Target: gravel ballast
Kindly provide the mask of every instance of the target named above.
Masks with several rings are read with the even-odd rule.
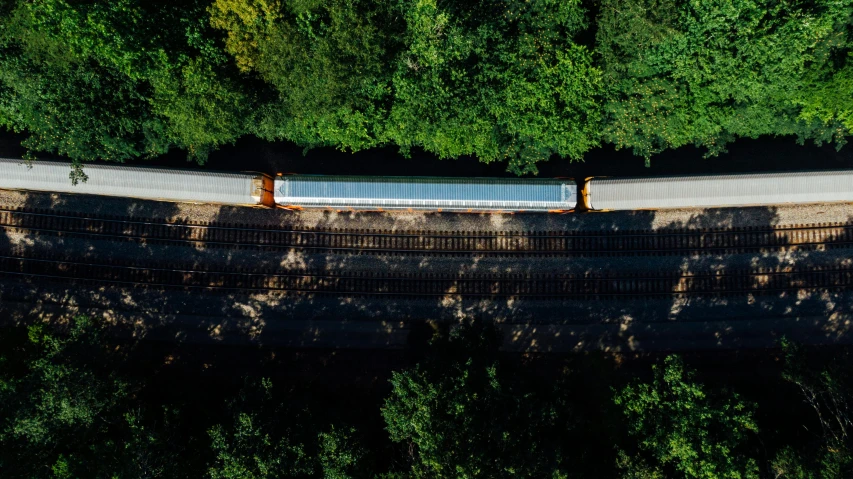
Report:
[[[457,321],[464,318],[492,318],[507,331],[506,348],[520,350],[559,350],[625,348],[629,350],[732,347],[766,347],[781,334],[800,334],[805,341],[845,342],[853,313],[853,293],[814,293],[734,297],[642,298],[591,300],[464,299],[452,295],[420,299],[385,297],[346,298],[278,293],[257,294],[127,288],[119,286],[94,288],[55,281],[34,283],[8,275],[0,276],[0,315],[8,318],[59,317],[75,310],[129,322],[161,339],[178,337],[220,341],[273,341],[296,346],[331,347],[403,347],[410,328],[428,321]],[[614,273],[667,272],[700,273],[740,269],[830,267],[850,265],[850,248],[697,255],[678,254],[586,257],[528,257],[524,256],[337,254],[297,250],[223,249],[194,245],[102,240],[75,236],[37,235],[7,231],[0,236],[0,254],[46,255],[96,263],[112,261],[154,262],[215,269],[314,270],[337,272],[357,272],[453,274],[462,273]],[[615,231],[777,226],[822,223],[846,223],[853,220],[852,204],[829,204],[690,210],[669,210],[555,215],[551,214],[345,213],[326,211],[295,212],[246,207],[169,203],[129,199],[0,190],[0,208],[22,207],[54,212],[187,222],[209,222],[244,225],[432,232]]]

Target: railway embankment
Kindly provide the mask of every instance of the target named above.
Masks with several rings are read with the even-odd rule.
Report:
[[[179,337],[218,341],[270,341],[280,344],[329,347],[403,347],[406,335],[427,321],[453,321],[463,317],[489,317],[500,323],[507,333],[507,347],[521,350],[722,348],[768,346],[784,334],[810,342],[842,342],[851,317],[853,206],[842,204],[808,205],[702,210],[641,211],[568,215],[507,215],[299,212],[6,191],[0,191],[0,295],[3,315],[19,319],[32,314],[53,317],[79,310],[120,319],[154,338]]]

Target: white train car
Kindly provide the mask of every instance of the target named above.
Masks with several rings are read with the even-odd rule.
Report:
[[[70,179],[71,165],[66,162],[36,160],[30,163],[17,159],[0,159],[0,188],[66,193],[77,193],[181,202],[260,206],[273,207],[273,178],[266,174],[249,172],[239,173],[215,172],[141,166],[84,164],[83,171],[88,178],[74,185]]]
[[[551,179],[454,178],[438,177],[373,177],[306,175],[283,175],[275,179],[275,202],[282,207],[292,209],[315,208],[346,210],[415,210],[469,212],[493,211],[498,212],[567,212],[575,209],[577,201],[577,186],[573,180]]]
[[[674,176],[650,178],[593,178],[588,181],[584,193],[584,202],[590,210],[639,210],[648,209],[766,205],[794,203],[853,202],[853,170],[831,170],[829,171],[723,175]]]

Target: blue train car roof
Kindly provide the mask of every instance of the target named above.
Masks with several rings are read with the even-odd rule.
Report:
[[[326,176],[320,175],[290,175],[277,178],[275,185],[275,199],[277,203],[286,206],[367,209],[408,209],[466,211],[536,211],[567,210],[576,207],[577,188],[574,181],[551,179],[412,177]]]

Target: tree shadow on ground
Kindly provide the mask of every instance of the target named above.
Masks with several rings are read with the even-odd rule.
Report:
[[[813,290],[804,282],[802,294],[763,294],[635,297],[624,299],[567,298],[540,300],[509,296],[467,297],[449,290],[445,296],[418,298],[339,296],[331,294],[189,290],[91,286],[55,281],[28,283],[5,277],[2,288],[2,314],[18,321],[34,317],[58,317],[84,312],[124,324],[128,335],[156,340],[198,343],[326,348],[403,348],[424,342],[417,339],[432,321],[450,323],[473,317],[495,320],[505,332],[505,348],[518,351],[631,350],[752,347],[771,345],[782,334],[792,335],[806,342],[847,342],[851,303],[846,292]],[[304,271],[395,274],[425,273],[438,275],[571,273],[575,274],[679,272],[682,277],[694,274],[720,274],[742,270],[839,266],[848,257],[846,248],[718,254],[680,254],[584,257],[573,256],[496,258],[480,255],[402,255],[354,254],[304,249],[215,248],[199,244],[177,244],[20,234],[5,230],[0,236],[1,254],[41,254],[98,264],[117,261],[177,268],[296,274]],[[110,198],[18,192],[6,194],[6,201],[29,209],[100,216],[118,216],[180,223],[206,221],[226,227],[435,232],[446,233],[512,231],[590,232],[686,230],[740,226],[771,227],[779,223],[778,209],[771,207],[710,209],[690,212],[641,211],[567,215],[488,215],[472,214],[309,211],[301,212],[212,205],[193,205]],[[668,277],[670,291],[685,290],[683,279]]]
[[[506,347],[513,350],[562,351],[594,349],[617,352],[668,350],[702,350],[774,347],[782,336],[809,344],[846,344],[851,341],[850,320],[853,316],[851,293],[843,288],[825,288],[816,274],[802,279],[799,291],[762,291],[760,277],[755,284],[744,284],[745,292],[738,294],[706,294],[695,296],[674,295],[670,298],[639,298],[632,300],[606,300],[589,302],[583,306],[573,303],[565,303],[566,319],[562,324],[514,324],[511,318],[501,325],[508,337]],[[781,250],[728,254],[674,255],[669,257],[668,268],[681,272],[684,277],[697,274],[723,274],[746,270],[772,272],[816,268],[850,268],[849,245],[832,248],[841,238],[831,238],[825,243],[830,248]],[[751,218],[750,225],[756,229],[777,225],[777,209],[773,207],[705,209],[684,220],[667,223],[663,228],[684,229],[716,228],[736,225],[747,211]],[[690,292],[679,279],[670,283],[670,290]],[[660,266],[667,262],[658,260]]]

